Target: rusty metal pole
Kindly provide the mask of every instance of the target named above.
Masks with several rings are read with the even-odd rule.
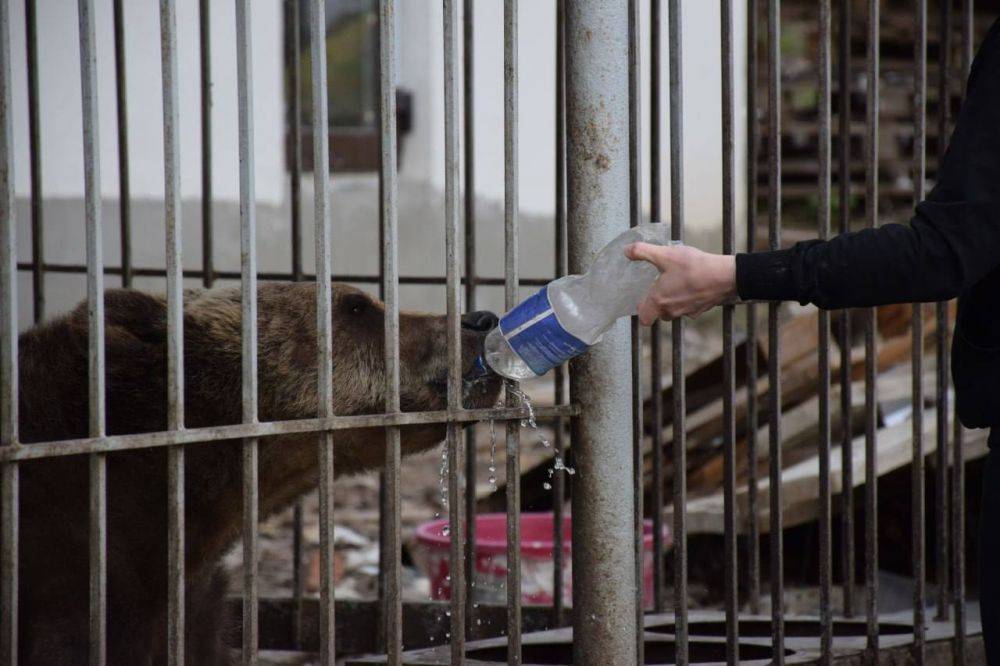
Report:
[[[573,480],[573,588],[574,664],[636,664],[636,605],[633,542],[632,456],[628,455],[632,420],[629,322],[619,321],[596,347],[570,364],[572,400],[580,404],[581,414],[574,424],[574,450],[577,472]],[[599,0],[574,0],[566,6],[567,193],[569,269],[571,273],[584,272],[602,247],[629,226],[629,16],[627,3],[610,3]]]

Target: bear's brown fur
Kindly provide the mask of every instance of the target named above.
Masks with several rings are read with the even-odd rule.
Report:
[[[82,455],[25,462],[20,465],[19,651],[22,664],[84,664],[88,648],[88,458]],[[166,449],[155,448],[107,454],[108,518],[108,663],[127,665],[164,663],[166,646],[167,536]],[[205,665],[228,663],[226,635],[231,623],[222,613],[225,581],[217,569],[220,555],[239,538],[242,512],[241,441],[228,441],[186,446],[186,533],[187,663]],[[166,430],[166,307],[164,298],[128,289],[106,292],[106,431],[112,435]],[[20,438],[24,444],[88,436],[87,362],[87,309],[84,303],[69,314],[28,331],[20,337]],[[317,415],[316,287],[309,283],[262,283],[258,289],[259,417],[261,421],[307,418]],[[184,362],[185,426],[191,428],[241,422],[241,307],[238,287],[184,293]],[[332,303],[334,411],[340,416],[384,411],[384,311],[381,303],[348,286],[335,285]],[[446,324],[444,316],[400,314],[401,398],[403,411],[446,408]],[[259,443],[260,516],[268,516],[317,484],[316,434],[264,438]],[[380,465],[385,457],[383,429],[334,431],[336,474],[351,474]],[[471,374],[486,331],[496,320],[486,312],[463,317],[463,372]],[[402,428],[403,454],[427,449],[444,439],[443,425]],[[466,407],[490,406],[500,387],[495,375],[464,382]]]

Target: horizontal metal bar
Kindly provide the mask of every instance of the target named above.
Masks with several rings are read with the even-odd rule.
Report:
[[[484,421],[515,421],[529,417],[528,409],[521,406],[465,410],[451,414],[445,410],[435,411],[376,414],[238,424],[159,432],[74,439],[17,445],[0,449],[0,463],[17,460],[34,460],[44,458],[100,452],[110,453],[137,449],[258,437],[268,437],[361,428],[479,422]],[[580,412],[578,404],[533,407],[535,417],[538,422],[578,416]]]
[[[355,274],[333,274],[330,279],[341,282],[367,284],[379,284],[382,280],[381,275]],[[446,285],[446,276],[399,276],[399,284],[420,285]],[[85,273],[87,267],[77,264],[47,263],[43,265],[43,271],[64,274]],[[267,281],[291,281],[296,278],[292,272],[257,272],[257,279]],[[131,269],[133,277],[166,277],[165,268],[134,267]],[[474,286],[504,286],[505,280],[501,277],[474,277]],[[214,280],[238,280],[242,277],[240,271],[212,271],[211,276]],[[545,286],[554,278],[520,278],[517,283],[521,286]],[[206,275],[203,270],[184,270],[184,279],[202,279]],[[112,266],[105,266],[104,275],[121,275],[123,268]],[[19,262],[18,271],[26,272],[35,270],[32,262]],[[314,281],[316,275],[302,272],[301,279]],[[462,277],[461,284],[472,284],[467,277]]]

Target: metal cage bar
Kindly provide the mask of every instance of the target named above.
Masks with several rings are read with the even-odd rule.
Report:
[[[734,323],[735,307],[731,302],[723,305],[722,335],[723,339],[723,456],[724,460],[723,481],[724,509],[724,572],[727,663],[734,664],[739,661],[738,635],[739,608],[736,503],[736,435],[734,402],[736,389],[735,370]],[[732,0],[720,0],[721,82],[722,186],[722,220],[723,254],[735,255],[735,59],[734,54],[733,5]]]
[[[463,104],[464,158],[465,164],[464,179],[464,260],[465,304],[466,312],[474,312],[476,308],[476,221],[474,93],[475,89],[474,24],[474,0],[463,0],[462,33],[463,53]],[[476,446],[476,428],[474,424],[465,431],[465,481],[467,489],[464,496],[465,506],[465,536],[468,546],[465,552],[465,628],[471,633],[471,627],[476,626],[475,573],[477,453]]]
[[[872,661],[877,658],[879,640],[878,629],[878,575],[877,486],[878,476],[876,459],[877,451],[877,349],[875,308],[866,308],[864,342],[865,408],[865,576],[867,589],[866,608],[867,636],[867,658]],[[878,126],[879,104],[879,0],[868,0],[866,75],[867,90],[865,156],[866,172],[865,199],[867,228],[878,227]]]
[[[567,251],[566,184],[566,73],[565,69],[566,43],[565,25],[566,21],[566,0],[556,0],[556,66],[555,79],[556,99],[555,122],[556,157],[555,174],[554,261],[556,279],[566,274]],[[562,626],[565,622],[564,576],[565,559],[563,525],[566,482],[565,474],[556,474],[552,480],[553,508],[553,626]],[[556,459],[565,458],[564,419],[554,420],[553,453]],[[557,366],[553,373],[555,405],[562,405],[565,401],[565,371],[563,366]]]
[[[127,82],[124,4],[122,0],[114,0],[113,7],[114,51],[116,94],[117,141],[119,176],[119,217],[122,287],[128,288],[132,287],[131,227],[130,161],[129,156],[128,127]]]
[[[674,597],[676,661],[679,666],[687,666],[689,655],[687,598],[688,592],[688,562],[686,513],[687,499],[686,384],[684,342],[684,318],[676,318],[671,323],[671,341],[673,405],[673,456],[674,474],[673,487]],[[680,0],[668,0],[668,31],[669,109],[671,240],[684,242],[684,173],[682,35],[682,12]]]
[[[911,499],[914,599],[913,622],[914,626],[913,661],[922,665],[925,657],[926,615],[925,490],[925,461],[923,435],[923,373],[924,331],[921,302],[912,306],[911,328],[912,412],[912,495]],[[915,10],[914,71],[914,96],[913,201],[915,206],[923,200],[925,187],[926,105],[927,33],[927,13],[926,0],[918,0]]]
[[[115,435],[33,443],[31,447],[0,448],[0,462],[19,461],[103,452],[108,453],[148,448],[205,442],[220,442],[225,440],[268,437],[301,433],[377,427],[397,427],[411,425],[443,424],[452,421],[466,423],[493,420],[522,420],[529,414],[523,406],[515,408],[499,408],[466,410],[451,416],[447,411],[401,412],[283,421],[269,421],[245,424],[191,428],[180,431],[165,431],[128,435]],[[548,420],[577,416],[581,410],[577,404],[535,408],[536,418]]]
[[[760,613],[760,524],[758,514],[758,430],[759,422],[757,385],[758,381],[758,319],[757,304],[752,302],[746,305],[746,449],[747,471],[747,566],[748,588],[747,593],[750,612],[756,614]],[[754,252],[756,243],[758,212],[758,197],[759,121],[757,113],[758,99],[757,84],[759,76],[758,33],[759,0],[747,0],[747,59],[746,82],[747,108],[746,163],[747,172],[746,189],[746,252]]]
[[[26,56],[28,87],[27,91],[29,136],[31,199],[32,275],[33,317],[36,324],[43,319],[45,307],[44,234],[44,216],[41,149],[41,128],[39,114],[40,105],[37,36],[37,0],[25,0]]]
[[[201,103],[200,112],[201,148],[201,175],[202,197],[201,201],[202,263],[201,278],[205,287],[210,288],[214,282],[213,215],[212,210],[213,191],[212,174],[212,93],[211,60],[211,0],[199,0],[199,76]]]
[[[18,311],[16,273],[17,229],[14,182],[11,73],[10,22],[10,2],[0,2],[0,450],[18,449],[18,339],[17,335]],[[0,661],[16,666],[18,658],[18,565],[19,513],[19,471],[16,461],[0,464],[0,614],[4,619],[0,631]]]
[[[662,355],[661,324],[657,320],[650,328],[649,335],[650,357],[650,390],[651,458],[652,467],[651,494],[653,533],[653,608],[655,612],[663,612],[665,607],[665,552],[663,534],[664,503],[663,456],[663,436]],[[660,94],[662,82],[662,0],[650,0],[650,223],[662,223],[662,158],[662,131]],[[643,461],[639,459],[636,464],[641,465]]]
[[[935,305],[936,389],[935,393],[936,419],[936,458],[935,506],[936,524],[942,535],[949,532],[948,488],[949,404],[948,392],[950,375],[949,322],[949,302],[943,301]],[[940,173],[949,138],[953,84],[952,50],[953,46],[952,0],[940,1],[939,87],[938,94],[938,172]],[[937,539],[935,549],[937,585],[937,608],[935,620],[946,621],[949,615],[950,592],[949,580],[949,539]]]
[[[841,495],[841,550],[843,615],[849,619],[854,613],[855,551],[853,456],[852,394],[851,366],[852,356],[850,311],[842,310],[837,317],[840,343],[840,361],[839,384],[840,393]],[[851,209],[851,149],[850,142],[852,73],[851,60],[851,0],[843,0],[840,4],[838,46],[839,69],[838,76],[839,107],[838,112],[838,145],[839,153],[838,168],[839,234],[848,233],[850,229]]]
[[[818,315],[819,417],[819,524],[820,534],[819,571],[821,640],[821,663],[829,665],[832,661],[833,628],[831,607],[832,585],[832,506],[830,473],[831,435],[830,316],[828,311],[820,310]],[[819,56],[818,60],[819,108],[819,148],[818,152],[819,172],[818,184],[819,198],[817,225],[819,238],[826,240],[830,236],[831,168],[831,11],[830,0],[819,0]]]
[[[314,202],[314,248],[316,268],[316,298],[317,384],[318,416],[325,418],[333,417],[332,336],[331,233],[329,181],[328,102],[326,48],[325,42],[326,26],[325,1],[313,0],[309,3],[312,109],[313,155]],[[335,599],[333,534],[334,530],[334,444],[331,432],[323,432],[318,436],[320,535],[320,609],[319,628],[321,648],[321,663],[331,665],[335,663]],[[295,270],[295,254],[293,254],[293,271],[301,277],[301,267]],[[294,134],[298,136],[298,122],[294,120],[296,127]],[[297,33],[300,25],[296,22],[293,29]],[[301,567],[301,561],[295,561],[296,568]],[[297,588],[295,593],[301,596],[301,590]],[[295,529],[302,529],[300,521]],[[296,172],[292,177],[299,180]]]
[[[219,270],[212,269],[210,273],[206,273],[204,269],[184,271],[184,279],[200,279],[204,281],[227,280],[238,281],[241,277],[241,271]],[[380,284],[382,279],[380,275],[358,274],[332,274],[331,279],[336,281],[359,284]],[[443,285],[447,282],[445,276],[411,276],[403,275],[398,278],[401,285]],[[46,272],[64,274],[86,273],[85,265],[60,263],[44,263],[41,268]],[[274,281],[287,281],[293,279],[293,273],[286,271],[258,271],[257,276],[258,280]],[[133,277],[166,277],[166,269],[149,267],[132,267]],[[477,286],[504,286],[504,277],[476,277],[475,282]],[[525,278],[518,279],[519,286],[540,287],[550,283],[550,278]],[[102,271],[106,275],[121,275],[122,269],[117,266],[105,266]],[[35,265],[31,262],[18,262],[18,271],[35,271]],[[301,279],[309,281],[315,281],[315,273],[302,272]],[[468,279],[463,278],[462,285],[469,285]]]
[[[640,8],[639,0],[628,0],[628,77],[629,211],[630,228],[642,223],[642,174],[641,153],[642,149],[641,88]],[[642,350],[642,336],[638,317],[630,317],[630,365],[632,412],[631,432],[634,518],[633,537],[635,581],[642,581],[644,548],[643,517],[644,476],[643,465],[643,447]],[[635,584],[635,607],[636,619],[635,652],[637,664],[645,664],[643,619],[644,609],[644,585]]]
[[[462,410],[462,372],[460,271],[458,250],[460,227],[460,127],[457,83],[458,67],[458,0],[443,0],[444,119],[445,163],[445,234],[447,337],[447,409],[451,414]],[[465,511],[463,472],[463,451],[459,427],[453,422],[446,426],[446,453],[448,473],[448,518],[450,574],[454,583],[450,587],[451,661],[460,666],[464,661],[465,644],[466,579],[475,569],[466,570]]]
[[[505,309],[509,310],[518,304],[519,249],[518,230],[519,205],[518,125],[518,0],[504,0],[503,8],[504,116],[504,247]],[[518,422],[506,422],[506,471],[507,601],[508,665],[515,666],[521,663],[522,637],[520,544],[520,440]],[[505,380],[506,405],[510,408],[520,405],[518,383],[512,380]]]
[[[963,428],[956,415],[953,422],[952,510],[953,552],[952,600],[954,605],[954,634],[953,653],[956,665],[963,666],[966,662],[966,596],[965,499],[965,462],[963,446]],[[961,67],[963,80],[969,76],[973,59],[974,21],[974,0],[962,0],[961,35],[962,42],[961,55]]]
[[[397,213],[398,191],[396,156],[395,45],[395,0],[379,0],[380,149],[380,179],[382,232],[383,278],[382,286],[385,304],[385,337],[384,352],[385,374],[385,409],[387,413],[400,413],[400,399],[398,269],[398,222]],[[398,664],[401,658],[402,646],[400,497],[400,429],[389,424],[385,429],[385,464],[384,468],[386,553],[384,561],[385,618],[385,638],[389,663]]]
[[[105,372],[103,284],[101,234],[102,229],[96,67],[95,23],[94,9],[90,0],[79,0],[78,8],[81,66],[81,76],[87,270],[88,336],[88,416],[90,437],[101,439],[105,434]],[[89,651],[91,664],[103,665],[106,659],[107,625],[107,520],[106,453],[93,453],[89,460],[89,601],[90,618]]]
[[[574,423],[574,462],[577,472],[573,480],[573,662],[577,664],[635,664],[636,621],[633,535],[632,456],[622,456],[620,444],[631,427],[630,339],[627,323],[620,321],[606,333],[601,343],[570,363],[572,399],[581,405],[581,415]],[[629,212],[628,3],[608,3],[597,0],[580,0],[567,4],[566,28],[567,62],[567,218],[576,222],[568,228],[569,271],[583,272],[604,245],[625,230]]]
[[[781,481],[782,469],[781,426],[781,382],[780,361],[781,357],[779,319],[780,303],[768,303],[769,452],[769,526],[771,593],[772,640],[776,663],[784,662],[784,630],[783,611],[784,589]],[[781,249],[781,125],[780,0],[769,0],[767,20],[768,65],[769,188],[769,250]]]
[[[256,223],[254,177],[252,54],[250,5],[248,0],[236,0],[236,42],[241,250],[241,278],[242,342],[241,365],[242,395],[242,419],[244,423],[256,423],[258,419],[257,388],[257,332]],[[258,439],[251,437],[244,440],[242,456],[243,510],[243,611],[242,658],[244,664],[256,664],[259,640],[258,597],[259,452]]]
[[[160,17],[164,152],[166,245],[165,251],[167,275],[167,426],[170,431],[184,429],[183,293],[182,274],[182,224],[181,211],[176,9],[173,0],[160,0]],[[168,634],[167,638],[168,664],[184,664],[185,608],[185,510],[184,473],[185,453],[182,445],[168,448],[168,572]]]
[[[301,71],[298,64],[301,53],[301,2],[297,0],[285,0],[286,42],[285,47],[286,57],[285,66],[291,146],[290,163],[290,215],[291,269],[293,281],[302,281],[301,194],[302,160],[302,146]],[[294,644],[301,648],[303,626],[304,602],[303,551],[303,521],[304,515],[303,498],[297,498],[293,506],[292,581],[292,591],[295,608],[293,620]]]

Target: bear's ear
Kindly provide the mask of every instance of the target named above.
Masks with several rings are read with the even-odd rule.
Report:
[[[105,304],[107,327],[117,326],[124,329],[140,340],[159,343],[165,340],[167,325],[167,311],[165,299],[161,296],[155,296],[139,291],[129,289],[125,290],[113,290],[105,293]]]
[[[109,289],[104,292],[105,320],[106,331],[109,336],[113,330],[122,335],[127,335],[147,343],[159,344],[164,342],[166,337],[166,302],[162,296],[149,294],[131,289]],[[87,303],[82,301],[71,314],[72,326],[86,330],[88,318]]]

